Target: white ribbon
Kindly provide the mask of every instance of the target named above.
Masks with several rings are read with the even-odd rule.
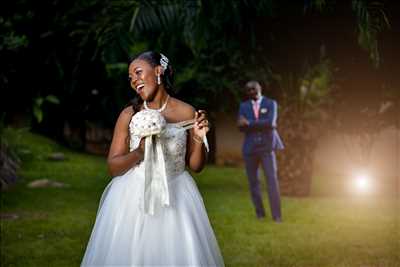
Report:
[[[166,169],[163,149],[160,138],[160,135],[153,135],[145,137],[144,171],[143,201],[141,205],[144,213],[154,215],[158,207],[168,207],[170,204],[170,199]],[[177,123],[183,131],[194,127],[195,123],[195,120],[190,120]],[[209,152],[209,145],[206,136],[204,136],[203,141],[207,152]],[[134,148],[135,148],[139,145],[140,139],[135,143]]]
[[[195,119],[191,119],[193,120],[190,120],[179,122],[177,124],[182,127],[183,130],[185,130],[189,129],[194,128],[196,120]],[[209,152],[209,146],[208,141],[206,135],[204,135],[203,138],[203,142],[205,146],[207,152]]]
[[[155,211],[157,207],[165,207],[170,205],[170,200],[168,186],[168,182],[166,174],[165,162],[164,155],[161,142],[159,136],[148,136],[145,140],[144,170],[145,174],[143,196],[143,209],[146,214],[154,215]]]

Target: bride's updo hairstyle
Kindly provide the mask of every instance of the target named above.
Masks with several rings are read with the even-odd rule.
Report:
[[[160,65],[164,71],[161,75],[161,80],[164,86],[168,93],[173,92],[173,70],[168,58],[162,54],[154,51],[145,51],[134,58],[129,62],[131,63],[135,60],[141,60],[145,61],[149,64],[154,68]],[[131,102],[134,113],[139,112],[143,101],[140,96],[136,96]]]

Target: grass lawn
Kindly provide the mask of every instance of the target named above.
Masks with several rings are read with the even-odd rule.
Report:
[[[399,200],[392,197],[373,196],[363,197],[325,197],[293,198],[283,197],[282,204],[284,222],[280,224],[272,223],[270,219],[259,221],[255,218],[248,191],[244,170],[237,168],[224,168],[209,166],[200,174],[194,175],[204,199],[210,219],[217,237],[227,266],[342,267],[346,266],[373,267],[390,267],[400,266],[400,257]],[[9,130],[6,134],[13,144],[17,144],[17,150],[23,160],[20,176],[24,178],[13,188],[1,194],[1,213],[3,217],[7,215],[17,215],[18,218],[1,219],[1,266],[79,266],[95,217],[100,196],[104,188],[110,180],[107,174],[105,158],[73,152],[64,148],[45,138],[20,130]],[[27,188],[26,184],[33,180],[42,178],[52,179],[69,184],[69,188]],[[46,159],[49,153],[58,151],[65,153],[67,160],[59,162],[53,162]],[[266,207],[268,197],[264,194]]]

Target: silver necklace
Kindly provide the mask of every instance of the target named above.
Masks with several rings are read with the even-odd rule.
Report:
[[[161,111],[165,110],[166,107],[170,96],[168,95],[167,94],[167,98],[165,102],[162,106],[161,108],[157,109],[152,109],[147,106],[147,102],[145,100],[144,103],[144,108],[147,110],[154,110],[159,112],[163,112]]]

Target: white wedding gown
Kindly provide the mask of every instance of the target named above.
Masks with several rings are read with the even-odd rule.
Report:
[[[169,193],[169,206],[157,208],[153,216],[143,212],[141,206],[143,193],[144,161],[122,175],[114,178],[106,188],[101,198],[95,224],[93,228],[81,266],[125,266],[224,266],[223,260],[205,209],[202,198],[192,177],[185,169],[186,139],[186,131],[179,124],[167,123],[165,132],[160,138],[164,150],[165,168]]]

